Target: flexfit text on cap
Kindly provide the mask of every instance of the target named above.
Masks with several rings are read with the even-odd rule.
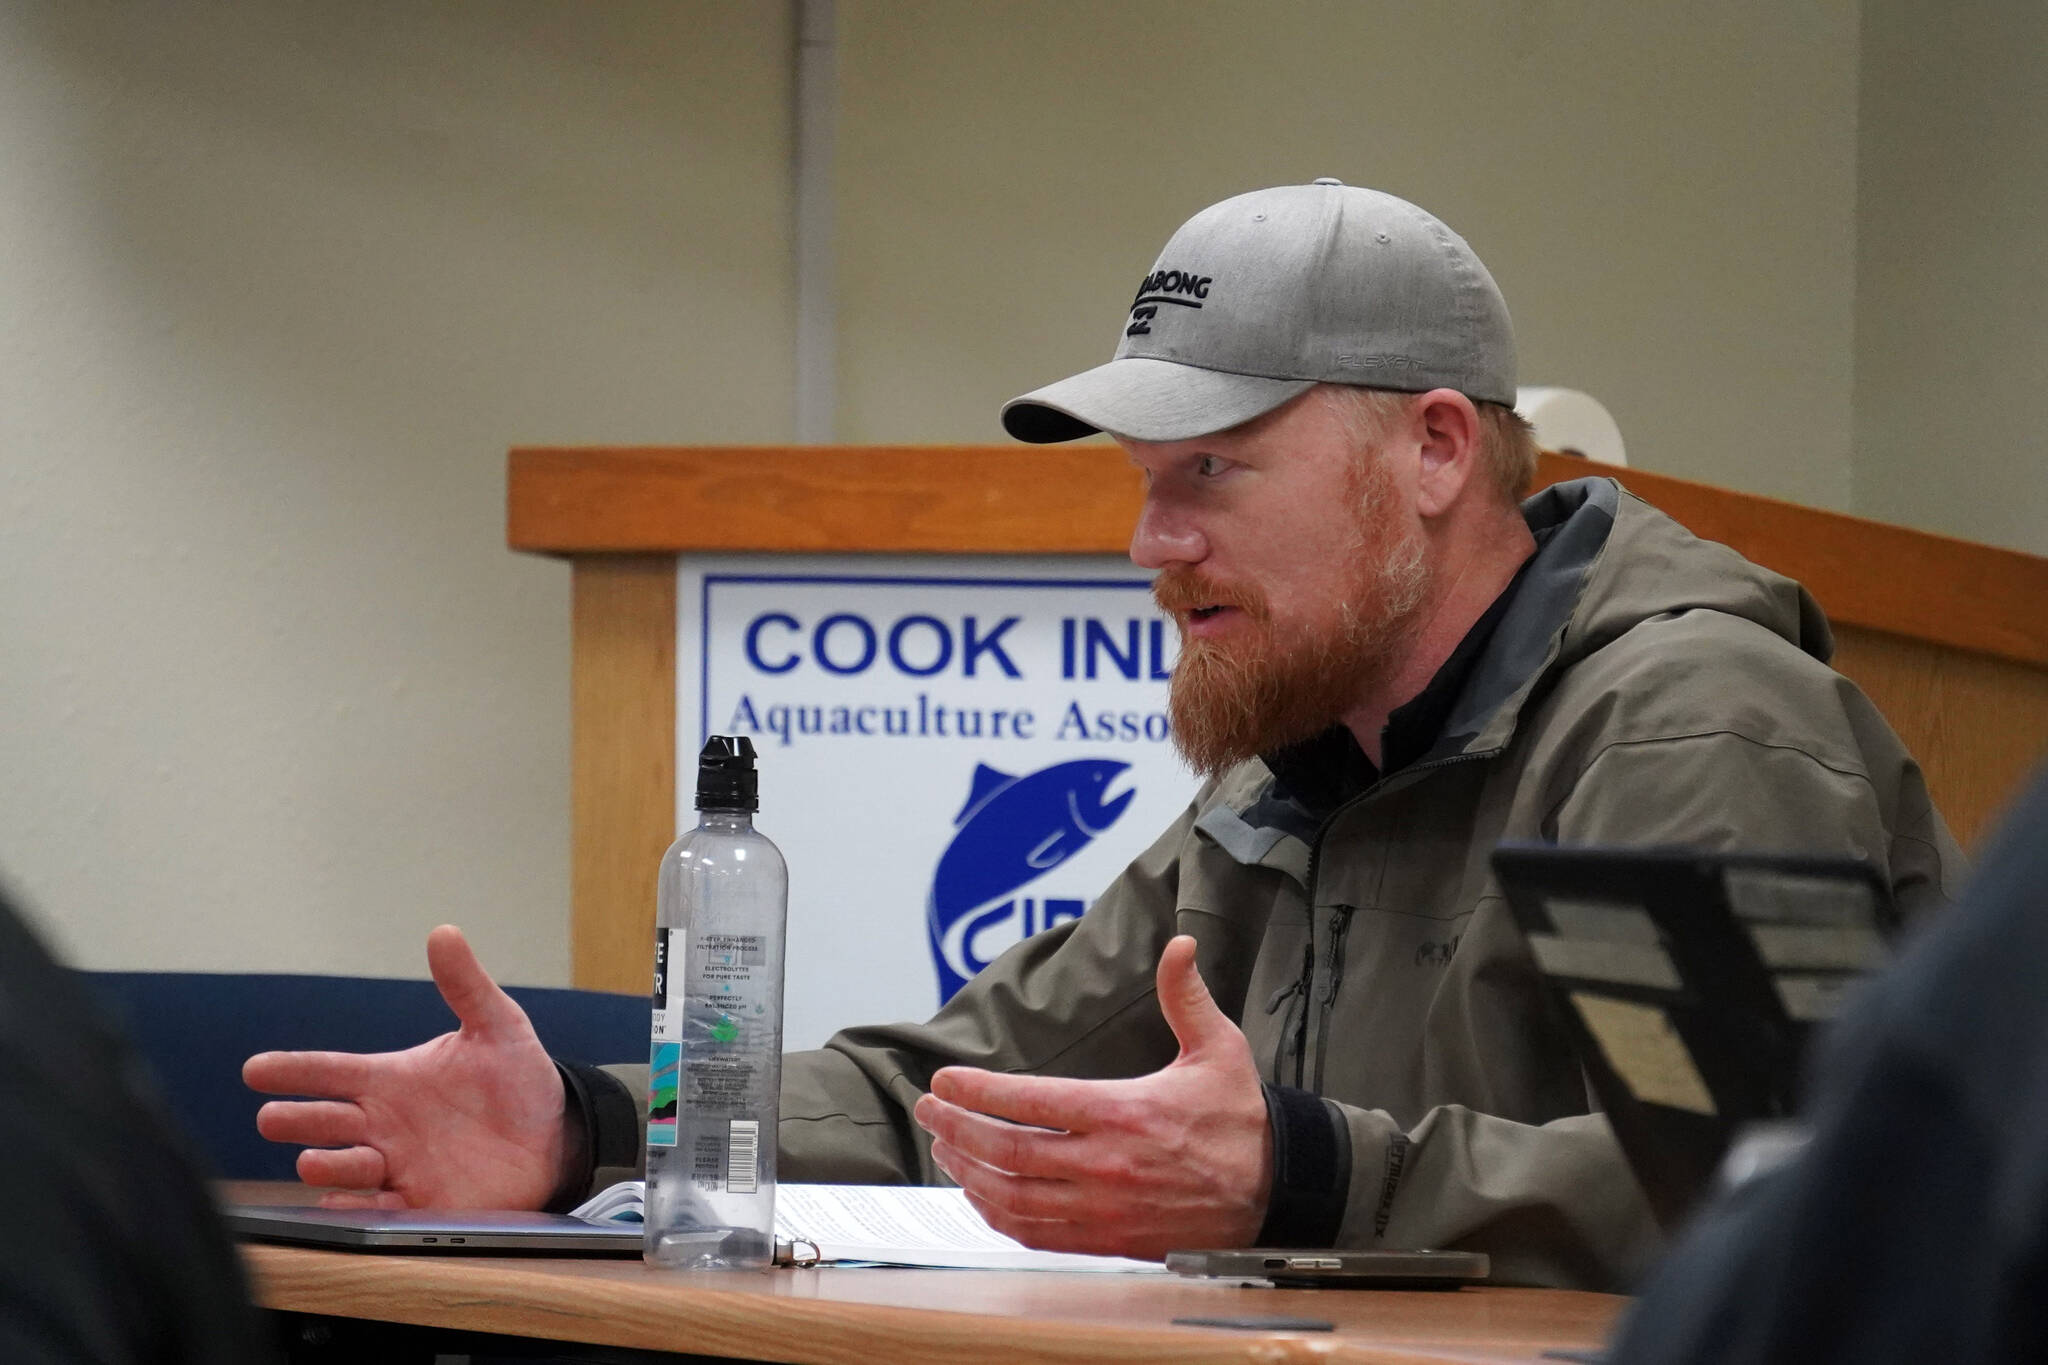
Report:
[[[1112,361],[1009,401],[1002,411],[1003,426],[1016,439],[1040,444],[1104,432],[1146,441],[1176,441],[1219,432],[1269,412],[1320,382],[1418,392],[1443,387],[1511,408],[1516,400],[1514,341],[1507,307],[1489,272],[1460,236],[1427,212],[1392,195],[1327,179],[1246,193],[1202,210],[1177,231],[1139,286]]]

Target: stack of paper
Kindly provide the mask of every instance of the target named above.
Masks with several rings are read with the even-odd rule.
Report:
[[[814,1246],[821,1262],[973,1269],[1027,1269],[1068,1271],[1165,1272],[1160,1262],[1032,1250],[987,1226],[958,1188],[803,1184],[781,1184],[776,1193],[776,1241]],[[644,1186],[638,1181],[612,1185],[572,1212],[591,1221],[640,1223],[643,1218]]]

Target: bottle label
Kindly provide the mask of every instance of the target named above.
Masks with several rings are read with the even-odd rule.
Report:
[[[649,1114],[646,1141],[650,1147],[674,1147],[677,1142],[678,1086],[681,1056],[681,1011],[670,1009],[669,989],[672,976],[670,954],[671,930],[658,928],[656,932],[649,1089]]]
[[[657,929],[647,1144],[651,1147],[677,1147],[680,1118],[727,1121],[722,1127],[697,1126],[690,1159],[692,1184],[709,1191],[751,1192],[758,1180],[758,1122],[749,1117],[775,1098],[762,1094],[764,1065],[778,1048],[777,1022],[767,1014],[773,986],[764,977],[769,965],[762,935],[708,932],[689,937],[681,931]]]
[[[757,1120],[736,1120],[729,1123],[729,1139],[725,1189],[734,1194],[756,1193],[758,1188],[759,1124]]]

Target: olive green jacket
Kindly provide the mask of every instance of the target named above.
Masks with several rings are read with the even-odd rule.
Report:
[[[1861,854],[1887,870],[1908,918],[1951,898],[1964,866],[1912,759],[1864,694],[1827,665],[1832,639],[1820,609],[1800,586],[1693,535],[1607,479],[1587,479],[1545,490],[1524,507],[1541,546],[1427,755],[1325,811],[1307,811],[1255,760],[1214,780],[1083,916],[1028,939],[997,959],[928,1022],[853,1028],[785,1061],[780,1130],[780,1179],[872,1183],[941,1183],[910,1109],[936,1068],[957,1062],[1012,1072],[1082,1077],[1138,1076],[1168,1064],[1178,1050],[1154,1000],[1154,965],[1173,934],[1195,936],[1200,969],[1221,1009],[1241,1024],[1268,1082],[1319,1093],[1350,1158],[1338,1246],[1465,1247],[1491,1253],[1497,1281],[1620,1289],[1657,1249],[1658,1232],[1565,1038],[1545,1014],[1535,969],[1488,865],[1503,839]],[[644,1102],[644,1068],[619,1073]]]

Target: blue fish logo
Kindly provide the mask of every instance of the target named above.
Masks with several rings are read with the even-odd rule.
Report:
[[[927,910],[929,940],[939,978],[941,1003],[949,999],[988,962],[977,955],[973,940],[985,928],[1016,913],[1015,901],[1003,898],[1073,857],[1114,824],[1137,794],[1132,789],[1105,800],[1109,785],[1131,765],[1121,761],[1091,759],[1062,762],[1020,777],[978,764],[967,800],[954,822],[957,831],[938,862]]]

